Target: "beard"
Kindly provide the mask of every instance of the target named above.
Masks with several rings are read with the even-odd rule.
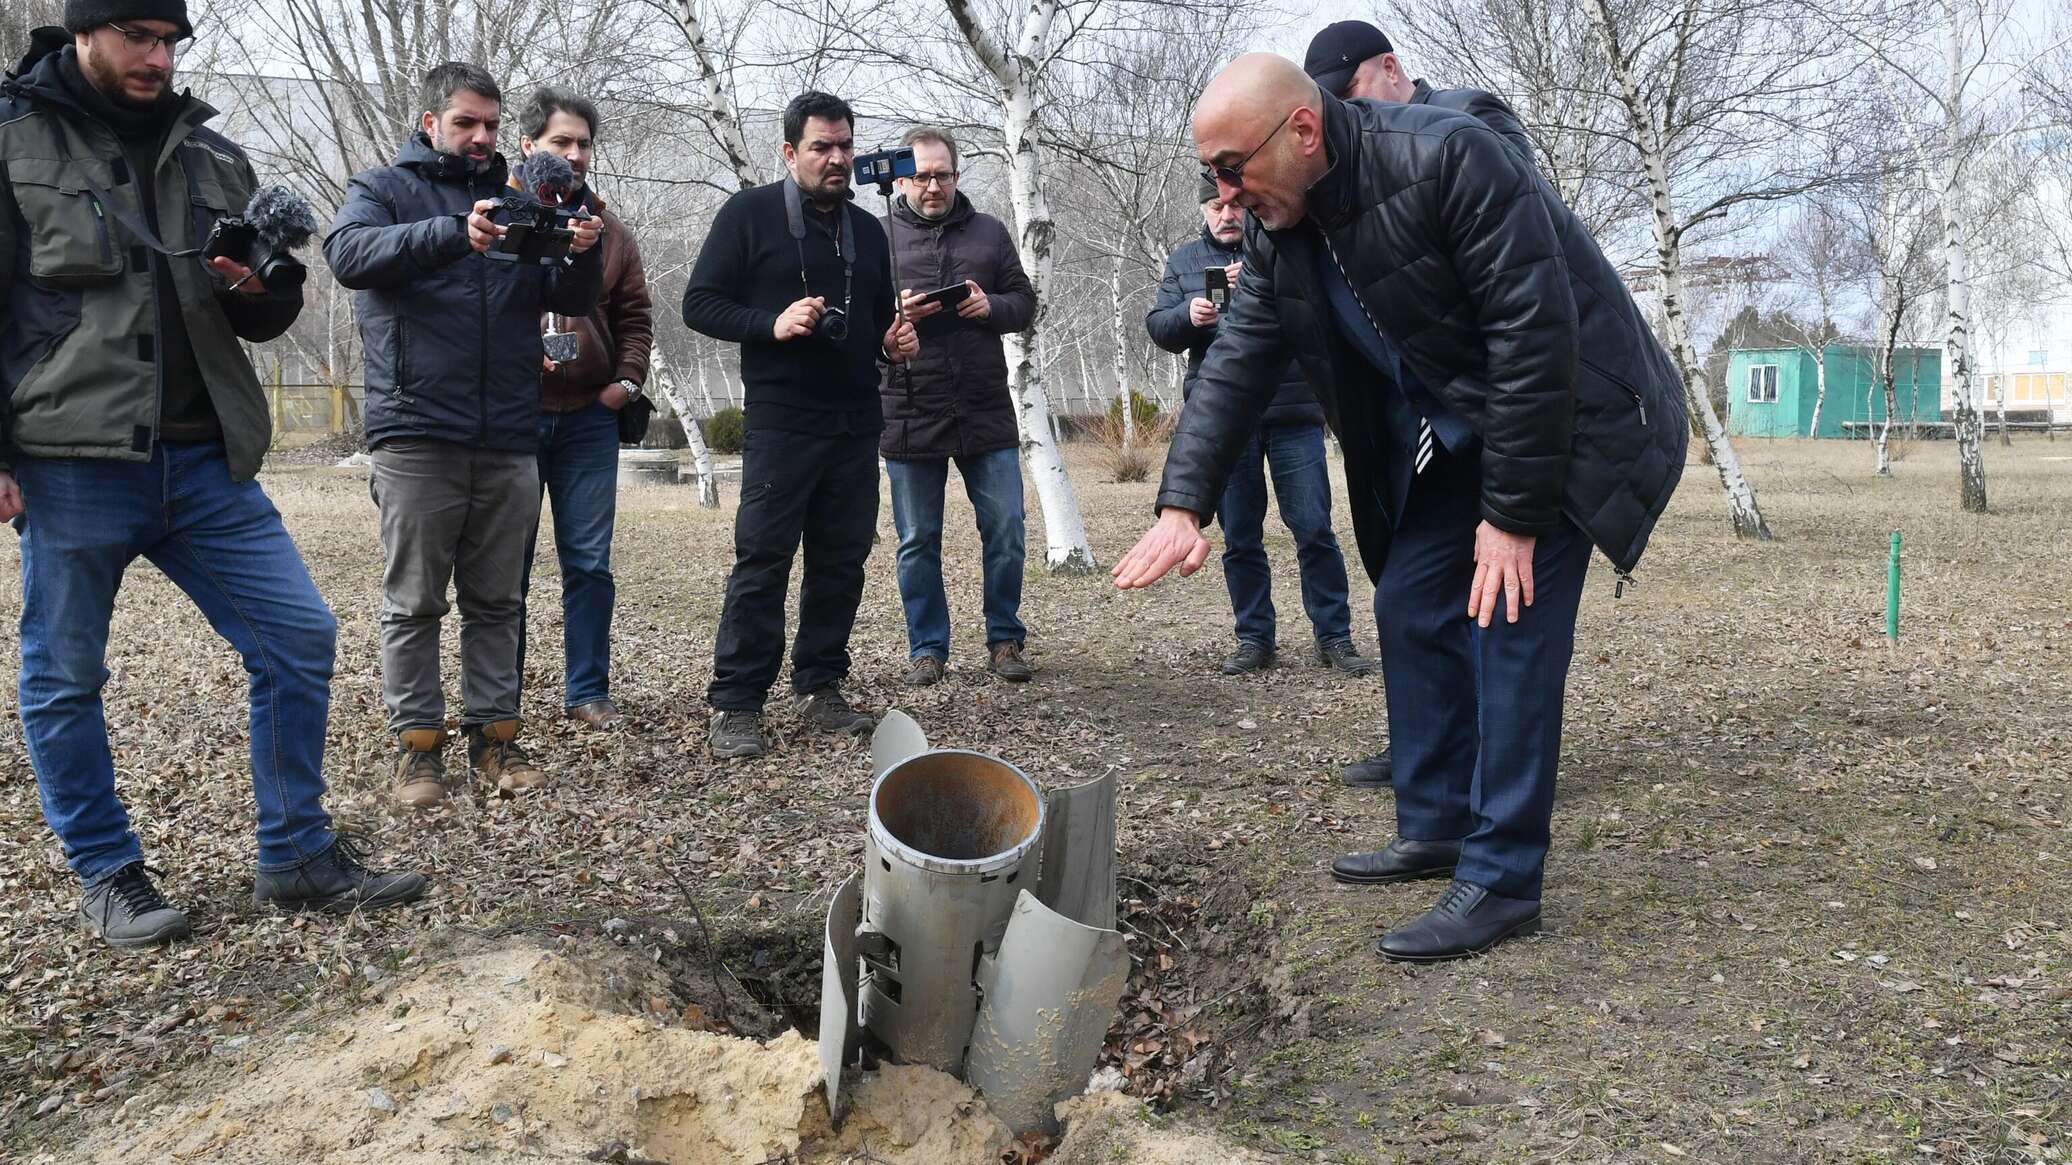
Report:
[[[91,85],[117,107],[135,110],[147,110],[161,102],[168,94],[170,87],[170,73],[159,73],[155,70],[140,71],[132,74],[97,56],[91,58],[83,54],[78,57],[82,72]],[[159,88],[153,97],[140,101],[130,96],[126,82],[131,76],[156,78]]]
[[[461,158],[473,172],[484,172],[490,167],[494,154],[493,149],[486,149],[480,155],[471,154],[456,148],[447,139],[442,130],[436,128],[431,136],[433,146],[440,153]]]

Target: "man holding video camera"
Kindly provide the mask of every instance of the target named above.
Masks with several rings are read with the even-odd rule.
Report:
[[[117,788],[102,698],[111,615],[128,564],[143,556],[183,590],[243,659],[250,676],[249,721],[258,842],[255,902],[284,909],[341,912],[403,903],[423,894],[423,876],[369,872],[322,807],[322,764],[336,625],[272,503],[254,479],[271,439],[269,407],[239,341],[264,342],[285,332],[301,309],[300,267],[285,256],[265,265],[273,285],[231,256],[203,257],[206,240],[252,201],[256,177],[241,148],[204,126],[216,111],[171,87],[175,57],[192,30],[182,0],[71,0],[63,29],[42,28],[0,92],[0,513],[21,534],[20,722],[46,816],[83,888],[80,916],[110,946],[133,949],[189,936],[189,920],[156,890]],[[306,223],[307,206],[277,189],[269,197]]]
[[[1352,642],[1348,576],[1331,521],[1331,490],[1324,438],[1325,412],[1297,363],[1289,361],[1259,427],[1245,447],[1221,499],[1219,514],[1225,532],[1224,575],[1236,622],[1237,649],[1221,664],[1224,675],[1264,672],[1276,659],[1276,614],[1271,598],[1271,566],[1263,544],[1269,470],[1282,519],[1295,539],[1303,605],[1313,628],[1319,663],[1354,676],[1371,675],[1377,665],[1358,654]],[[1199,192],[1203,231],[1171,254],[1146,327],[1155,344],[1168,351],[1189,354],[1182,401],[1191,396],[1203,360],[1237,284],[1243,257],[1243,208],[1220,197],[1213,183],[1202,183]]]
[[[1001,336],[1027,328],[1036,302],[1009,230],[995,217],[978,212],[957,188],[959,156],[955,141],[946,130],[924,126],[905,133],[901,144],[915,150],[915,175],[898,181],[901,193],[884,225],[895,241],[906,313],[927,343],[915,360],[887,371],[882,383],[885,432],[882,441],[899,538],[898,575],[910,642],[909,686],[929,686],[945,677],[951,622],[942,576],[941,549],[948,467],[953,460],[975,511],[980,535],[988,671],[1008,682],[1028,682],[1035,673],[1023,655],[1026,631],[1018,616],[1025,565],[1024,488],[1020,469],[1019,434]]]
[[[540,507],[538,460],[543,312],[587,316],[600,294],[599,219],[582,212],[574,218],[527,193],[506,190],[507,167],[496,147],[502,99],[495,80],[477,66],[451,62],[432,68],[421,86],[422,123],[391,165],[355,175],[324,248],[338,283],[356,290],[366,372],[365,420],[385,558],[381,643],[384,695],[400,748],[393,786],[400,801],[420,808],[436,805],[449,794],[443,759],[446,710],[440,672],[440,634],[450,580],[461,608],[462,716],[470,768],[506,795],[540,786],[545,776],[518,744],[524,570]]]
[[[548,86],[535,93],[523,115],[521,149],[529,158],[543,151],[567,160],[577,184],[569,201],[600,217],[604,294],[586,316],[549,315],[549,343],[574,349],[559,361],[550,349],[542,378],[539,460],[541,488],[550,500],[561,576],[564,647],[564,707],[569,718],[596,728],[615,728],[622,719],[610,696],[611,625],[616,591],[610,563],[615,520],[619,445],[637,443],[653,408],[643,395],[653,335],[652,307],[642,259],[632,234],[587,184],[588,170],[601,122],[595,103],[568,90]],[[537,536],[528,542],[524,579],[529,583]]]
[[[783,113],[785,179],[732,195],[713,219],[686,289],[682,315],[688,327],[739,346],[747,401],[741,496],[735,526],[735,556],[715,645],[710,751],[715,758],[760,757],[769,746],[762,732],[762,707],[782,665],[786,591],[793,557],[804,545],[799,627],[792,651],[794,706],[803,724],[812,730],[858,735],[871,731],[872,718],[850,706],[838,688],[851,666],[847,643],[864,585],[864,564],[873,542],[878,504],[879,361],[905,362],[919,350],[912,324],[896,318],[887,237],[873,216],[853,205],[854,114],[838,96],[809,91],[791,100]]]

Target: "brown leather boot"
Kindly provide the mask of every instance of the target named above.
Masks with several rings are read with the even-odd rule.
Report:
[[[400,750],[393,776],[394,795],[403,804],[419,808],[434,808],[448,796],[442,751],[448,736],[442,729],[422,728],[403,731],[398,735]]]
[[[515,742],[521,727],[521,721],[515,718],[467,728],[469,761],[472,769],[486,779],[493,780],[500,792],[509,795],[537,788],[546,782],[545,772]]]

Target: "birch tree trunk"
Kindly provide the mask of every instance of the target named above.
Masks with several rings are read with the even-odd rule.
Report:
[[[1046,564],[1053,572],[1090,573],[1098,569],[1073,486],[1064,466],[1053,429],[1040,354],[1054,268],[1054,224],[1043,190],[1038,138],[1040,107],[1035,85],[1059,10],[1058,0],[1027,0],[1018,39],[1010,52],[982,27],[970,0],[945,0],[946,7],[968,49],[997,85],[1002,109],[1002,133],[1019,259],[1035,290],[1036,307],[1028,328],[1005,338],[1010,391],[1016,406],[1023,454],[1035,486],[1046,529]]]
[[[1690,335],[1681,262],[1681,229],[1675,217],[1663,134],[1643,101],[1631,63],[1624,54],[1608,0],[1589,0],[1589,15],[1614,74],[1630,126],[1638,143],[1646,179],[1659,266],[1661,305],[1666,338],[1683,379],[1696,435],[1702,439],[1720,478],[1737,536],[1767,541],[1772,537],[1730,440],[1711,401],[1703,366]]]
[[[714,466],[697,418],[690,409],[688,400],[679,391],[674,378],[670,373],[660,345],[656,345],[650,355],[650,371],[658,387],[668,402],[684,433],[693,456],[693,463],[697,475],[699,505],[704,508],[718,508],[720,504]]]
[[[699,344],[694,340],[692,348],[697,386],[705,411],[704,415],[709,417],[716,411],[710,392],[705,361]]]
[[[1827,390],[1827,345],[1823,343],[1819,348],[1816,358],[1816,394],[1808,436],[1817,438]]]
[[[1121,402],[1121,418],[1124,451],[1133,449],[1136,443],[1136,430],[1133,403],[1129,386],[1128,364],[1124,317],[1123,279],[1125,263],[1123,256],[1119,252],[1112,262],[1110,280],[1113,356],[1118,398]]]
[[[1954,432],[1958,447],[1961,506],[1967,512],[1986,513],[1987,497],[1981,445],[1983,422],[1974,392],[1969,338],[1971,293],[1968,246],[1964,234],[1961,179],[1964,155],[1964,91],[1966,74],[1963,67],[1965,33],[1957,0],[1943,0],[1946,24],[1945,61],[1948,88],[1945,99],[1945,140],[1941,190],[1946,281],[1946,325],[1942,373],[1955,388]]]
[[[696,10],[697,0],[676,0],[672,13],[690,51],[703,93],[704,112],[741,189],[747,189],[763,183],[760,169],[753,161],[742,131],[739,116],[727,91],[724,78]]]

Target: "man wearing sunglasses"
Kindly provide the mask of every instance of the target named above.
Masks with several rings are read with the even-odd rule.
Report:
[[[1383,936],[1376,949],[1389,960],[1432,961],[1462,957],[1539,928],[1565,683],[1584,575],[1595,544],[1622,576],[1634,567],[1682,472],[1689,431],[1679,373],[1599,247],[1547,183],[1485,122],[1427,106],[1338,101],[1286,58],[1252,53],[1229,65],[1206,89],[1193,116],[1197,151],[1222,195],[1249,211],[1241,285],[1202,364],[1165,464],[1157,523],[1114,569],[1119,588],[1147,587],[1175,567],[1191,575],[1209,552],[1200,532],[1292,354],[1318,390],[1343,444],[1351,506],[1361,546],[1388,545],[1376,592],[1393,748],[1398,837],[1382,850],[1339,859],[1339,880],[1367,884],[1450,877],[1452,885],[1426,915]]]
[[[82,887],[81,920],[107,944],[134,949],[188,937],[189,920],[159,893],[118,790],[103,700],[109,632],[119,588],[131,563],[144,557],[181,589],[239,654],[249,675],[248,726],[259,857],[254,897],[262,906],[341,912],[403,903],[423,894],[423,876],[369,872],[323,808],[323,757],[336,624],[256,475],[271,439],[270,410],[241,343],[270,341],[288,329],[303,306],[300,286],[269,288],[240,263],[198,254],[216,221],[244,210],[257,182],[243,151],[205,125],[216,111],[171,87],[175,56],[192,29],[181,0],[72,0],[60,28],[40,29],[0,95],[0,515],[21,533],[20,722],[46,817]],[[179,797],[221,811],[227,804],[176,780]]]

